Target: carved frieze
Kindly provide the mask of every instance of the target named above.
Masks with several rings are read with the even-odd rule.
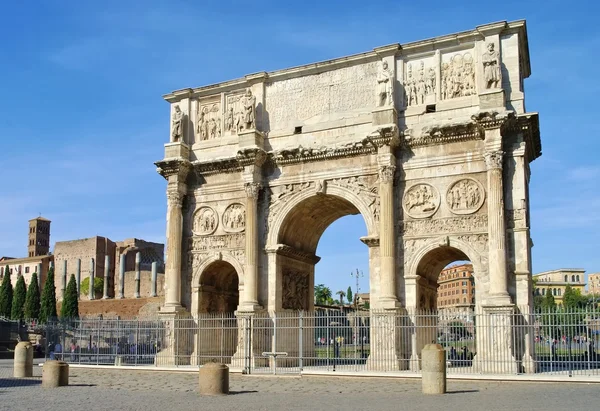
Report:
[[[421,134],[417,136],[413,136],[411,131],[405,132],[405,137],[404,142],[409,147],[416,147],[440,144],[444,144],[474,140],[480,140],[484,138],[484,133],[480,131],[476,123],[470,122],[471,123],[455,124],[422,128]]]
[[[288,270],[284,270],[282,277],[282,309],[303,310],[308,310],[309,284],[308,274],[303,272]]]
[[[193,228],[192,230],[195,235],[209,235],[215,232],[218,224],[218,216],[216,212],[212,208],[207,206],[203,206],[194,212],[193,219]]]
[[[228,232],[240,232],[244,230],[245,226],[245,208],[241,203],[235,203],[228,206],[223,213],[222,218],[223,229]]]
[[[311,186],[311,182],[305,182],[301,183],[287,184],[270,188],[270,202],[268,212],[267,232],[272,226],[273,222],[279,211],[289,200],[293,194],[296,194],[303,190],[307,189]]]
[[[205,104],[199,102],[197,106],[197,127],[196,131],[199,140],[206,140],[218,138],[222,136],[221,124],[222,120],[221,115],[221,106],[220,102]]]
[[[476,212],[483,205],[485,197],[485,191],[483,185],[476,180],[469,178],[464,178],[452,183],[449,187],[446,194],[446,202],[451,211],[455,214],[471,214]]]
[[[487,215],[468,215],[470,216],[445,218],[428,220],[412,220],[403,222],[403,234],[406,236],[411,236],[460,233],[476,232],[487,231],[488,220]]]
[[[457,240],[462,241],[472,246],[477,252],[482,253],[488,251],[488,234],[470,234],[466,235],[460,235],[456,237]]]
[[[336,185],[348,189],[363,199],[372,213],[375,221],[379,221],[380,211],[380,201],[378,185],[376,182],[370,183],[367,176],[354,176],[352,177],[347,177],[334,179],[327,182],[330,185]]]
[[[418,183],[407,189],[403,198],[403,208],[407,215],[414,218],[426,218],[431,216],[438,210],[440,203],[440,195],[436,188],[429,184],[423,183]]]
[[[441,98],[444,100],[460,97],[476,95],[474,58],[470,52],[464,53],[458,53],[448,56],[444,56],[442,61],[441,80]]]
[[[217,235],[202,237],[193,237],[189,239],[189,249],[193,251],[201,251],[225,249],[245,248],[245,235],[242,233],[237,233],[235,234]]]
[[[425,61],[421,61],[417,63],[408,63],[406,67],[406,74],[404,82],[404,86],[406,95],[406,100],[407,106],[413,106],[425,104],[435,101],[436,77],[436,73],[434,67],[432,66],[425,67]]]
[[[233,134],[238,133],[242,131],[256,128],[255,120],[256,99],[249,88],[244,92],[238,92],[227,95],[225,101],[226,101],[225,114],[225,130]]]

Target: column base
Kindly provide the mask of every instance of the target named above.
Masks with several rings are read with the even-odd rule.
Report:
[[[238,326],[237,346],[231,360],[232,367],[242,368],[242,373],[250,373],[253,368],[260,367],[269,367],[269,359],[262,356],[262,352],[267,352],[271,350],[271,341],[268,335],[269,329],[263,324],[259,328],[254,328],[256,317],[258,311],[241,311],[241,309],[235,313],[237,318]],[[269,317],[265,317],[265,321],[271,321]]]
[[[392,371],[405,370],[409,368],[410,361],[408,357],[404,355],[404,351],[403,340],[401,334],[402,317],[400,317],[400,309],[392,309],[379,312],[371,312],[371,342],[370,340],[371,351],[366,363],[367,370],[372,371]]]
[[[497,306],[495,307],[509,306],[513,307],[510,295],[507,293],[501,293],[497,294],[491,294],[488,298],[488,306]]]

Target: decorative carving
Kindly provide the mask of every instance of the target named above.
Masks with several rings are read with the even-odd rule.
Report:
[[[409,188],[405,193],[403,199],[403,206],[404,210],[410,217],[417,218],[424,218],[432,216],[437,210],[440,204],[440,196],[436,188],[426,183],[418,183]]]
[[[208,235],[214,233],[217,227],[218,223],[218,217],[216,212],[212,208],[207,206],[203,206],[198,209],[194,214],[193,219],[193,233],[196,235]]]
[[[182,208],[183,202],[184,194],[181,193],[178,187],[168,187],[167,192],[167,198],[168,206],[169,208],[173,207]]]
[[[198,110],[197,133],[200,140],[206,140],[221,137],[222,133],[221,128],[221,116],[220,103],[212,103],[214,104],[202,105],[198,104]]]
[[[242,266],[244,265],[246,261],[245,256],[245,250],[243,249],[237,249],[228,251]]]
[[[476,94],[475,79],[475,73],[472,55],[468,52],[462,54],[458,53],[453,55],[448,62],[442,63],[442,70],[441,99],[447,99],[469,96]]]
[[[487,47],[487,51],[483,53],[482,60],[485,84],[486,89],[491,89],[498,88],[501,83],[500,58],[498,51],[495,50],[495,46],[493,42],[489,42],[486,47]]]
[[[321,179],[322,180],[315,180],[315,192],[318,194],[324,194],[326,189],[326,183],[325,181]]]
[[[428,68],[426,73],[423,60],[422,62],[421,60],[418,72],[415,77],[413,74],[412,64],[410,62],[407,66],[407,73],[404,85],[405,88],[407,105],[412,106],[421,105],[426,103],[427,96],[431,95],[435,97],[436,79],[436,74],[433,67]]]
[[[287,201],[291,198],[292,194],[295,194],[310,187],[311,183],[309,182],[303,182],[305,183],[286,184],[281,186],[277,186],[270,189],[271,193],[270,200],[268,222],[268,228],[272,227],[272,224],[275,218],[279,211]]]
[[[503,158],[504,152],[500,150],[499,151],[487,152],[484,154],[484,158],[486,163],[486,166],[488,170],[493,169],[502,169]]]
[[[388,63],[384,60],[379,68],[377,76],[377,106],[384,106],[393,105],[393,83],[394,79],[393,72],[388,67]]]
[[[188,266],[190,269],[188,271],[193,273],[197,267],[199,267],[206,258],[208,258],[209,254],[207,253],[199,253],[190,251],[189,253],[188,251]]]
[[[335,185],[348,189],[360,197],[364,199],[368,207],[371,211],[376,222],[379,222],[380,210],[380,199],[378,191],[378,184],[369,185],[368,181],[366,176],[353,177],[349,177],[334,179],[328,182],[328,184]]]
[[[237,233],[235,234],[217,235],[198,237],[193,237],[189,239],[189,248],[194,251],[207,251],[225,249],[232,249],[245,248],[245,235],[241,233]]]
[[[487,215],[469,215],[471,216],[426,220],[411,220],[403,222],[403,234],[407,236],[431,235],[449,233],[459,233],[470,232],[487,231],[488,220]]]
[[[482,253],[488,251],[488,234],[471,234],[467,235],[460,235],[456,237],[457,240],[462,241],[472,246],[477,252]]]
[[[477,211],[483,204],[485,197],[485,191],[483,185],[479,182],[470,178],[465,178],[457,181],[451,184],[448,189],[446,195],[446,202],[452,212],[456,214],[471,214]]]
[[[280,255],[284,256],[309,264],[314,265],[319,262],[321,258],[312,253],[305,252],[297,249],[288,245],[282,244],[277,245],[276,253]]]
[[[248,198],[252,198],[257,199],[259,195],[261,187],[262,186],[258,183],[246,183],[244,186],[245,191]]]
[[[409,268],[409,263],[413,260],[416,252],[427,243],[431,239],[427,238],[422,238],[418,239],[404,239],[404,248],[403,252],[399,253],[399,255],[403,256],[405,270]]]
[[[238,131],[245,129],[247,130],[255,128],[255,115],[256,97],[253,96],[251,90],[247,88],[245,95],[242,99],[243,116],[242,117],[242,125],[238,124]]]
[[[172,118],[172,130],[171,134],[172,142],[176,142],[183,141],[183,121],[184,115],[182,111],[178,105],[174,105],[174,112]]]
[[[527,224],[526,219],[526,211],[523,207],[518,209],[510,210],[506,210],[507,228],[511,229],[518,228],[516,229],[526,228]]]
[[[295,271],[284,271],[282,278],[282,309],[303,310],[308,310],[308,285],[309,281],[308,276],[306,273]]]
[[[445,144],[473,140],[480,140],[484,138],[485,134],[478,127],[476,123],[466,123],[462,124],[455,124],[443,126],[424,127],[419,137],[413,137],[405,131],[405,142],[408,147],[416,147],[441,144]]]
[[[235,203],[228,206],[223,213],[222,218],[223,229],[228,232],[240,232],[244,230],[245,226],[245,207],[241,204]]]
[[[379,178],[382,183],[393,183],[394,175],[396,168],[395,166],[387,165],[383,166],[380,166],[378,170],[379,174]]]
[[[350,157],[359,155],[370,154],[376,152],[376,147],[369,144],[367,140],[358,142],[348,143],[340,147],[327,147],[305,148],[301,146],[296,148],[280,150],[273,155],[273,161],[277,164],[287,164],[305,162],[326,160],[344,157]]]

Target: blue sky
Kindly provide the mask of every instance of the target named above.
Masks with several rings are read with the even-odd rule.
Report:
[[[600,11],[594,2],[531,1],[473,2],[430,1],[426,3],[391,1],[216,2],[180,1],[84,1],[51,0],[36,2],[3,2],[0,6],[0,156],[0,255],[26,256],[27,220],[41,214],[52,220],[52,242],[101,235],[117,240],[134,237],[163,242],[165,230],[165,182],[155,171],[153,162],[161,158],[168,137],[169,107],[160,97],[171,90],[214,83],[260,71],[268,71],[363,52],[384,44],[408,42],[474,28],[478,25],[501,20],[527,19],[532,71],[532,76],[525,81],[527,110],[540,112],[543,155],[532,164],[531,195],[534,272],[563,267],[581,267],[590,272],[600,271],[600,160],[600,125],[596,111],[600,85],[597,78],[600,37],[596,19]],[[326,283],[335,291],[354,283],[349,273],[356,268],[364,270],[363,289],[368,289],[367,248],[357,239],[366,232],[360,215],[337,220],[324,234],[317,253],[324,258],[318,265],[316,282]]]

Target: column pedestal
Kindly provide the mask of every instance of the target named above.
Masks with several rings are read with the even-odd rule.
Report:
[[[404,324],[408,319],[407,315],[402,315],[403,310],[397,309],[389,310],[371,311],[370,320],[370,354],[366,362],[367,370],[372,371],[390,371],[407,370],[409,367],[409,355],[406,355],[401,330],[406,330],[410,328]]]
[[[514,306],[510,305],[500,306],[496,305],[482,307],[482,315],[478,316],[476,326],[476,341],[477,353],[473,360],[473,371],[486,374],[516,374],[520,371],[514,355],[513,332],[513,321],[515,317]]]
[[[272,350],[271,344],[270,329],[269,325],[272,320],[263,311],[259,314],[256,312],[242,312],[238,311],[236,314],[238,325],[238,333],[237,346],[231,362],[231,366],[237,368],[241,368],[244,373],[250,373],[253,368],[269,366],[269,359],[262,356],[262,352],[268,352]]]
[[[166,332],[161,340],[161,348],[155,358],[155,366],[169,366],[190,365],[190,359],[194,344],[194,323],[190,314],[182,308],[169,312],[159,312],[159,317],[163,324]]]

